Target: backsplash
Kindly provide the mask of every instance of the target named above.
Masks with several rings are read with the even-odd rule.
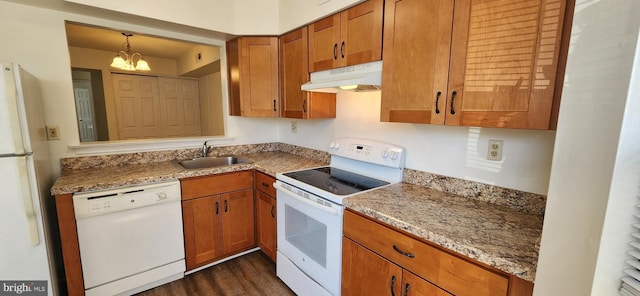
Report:
[[[444,192],[511,208],[524,212],[543,216],[546,204],[546,196],[467,180],[444,176],[416,170],[404,168],[403,182],[417,185]],[[60,160],[63,171],[80,169],[113,167],[126,165],[151,163],[195,158],[201,156],[202,150],[198,147],[188,149],[144,152],[64,158]],[[259,152],[280,151],[319,161],[326,163],[330,163],[330,154],[324,151],[317,150],[284,143],[263,143],[259,144],[233,145],[229,146],[218,146],[211,149],[208,156],[235,155],[250,154]]]
[[[70,170],[111,167],[126,165],[149,163],[189,159],[201,157],[203,149],[197,148],[160,151],[141,152],[116,154],[62,158],[60,161],[62,170]],[[328,163],[330,159],[330,155],[326,152],[283,143],[264,143],[260,144],[253,144],[211,147],[208,156],[235,155],[274,151],[281,151],[300,156]]]
[[[403,182],[417,185],[444,192],[468,198],[482,201],[515,209],[520,211],[543,216],[546,205],[546,196],[538,194],[520,191],[482,183],[450,177],[404,168]]]

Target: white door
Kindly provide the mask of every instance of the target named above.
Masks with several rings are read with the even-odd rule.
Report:
[[[96,134],[94,120],[94,111],[92,93],[91,85],[90,81],[82,80],[74,80],[73,82],[75,102],[76,108],[80,139],[81,142],[96,141]]]
[[[162,121],[164,136],[170,137],[201,136],[200,104],[199,95],[198,80],[159,77],[159,94],[161,107]]]
[[[158,91],[158,84],[157,77],[120,74],[113,74],[112,78],[114,90],[119,139],[123,140],[130,139],[153,138],[159,138],[163,136],[162,124]]]

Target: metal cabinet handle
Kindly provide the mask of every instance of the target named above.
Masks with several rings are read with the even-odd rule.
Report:
[[[219,202],[216,201],[215,204],[216,211],[216,215],[219,214]]]
[[[390,289],[391,293],[392,296],[395,296],[394,290],[395,280],[396,282],[396,277],[397,276],[393,275],[391,281]]]
[[[225,209],[224,212],[228,212],[228,201],[226,200],[224,200]]]
[[[306,97],[303,101],[302,105],[303,111],[303,113],[306,113],[307,112],[307,108],[306,103],[307,105],[307,100]]]
[[[274,217],[275,219],[274,211],[274,207],[276,206],[272,205],[271,208],[270,213],[273,219]]]
[[[345,43],[346,42],[342,41],[340,51],[342,59],[343,58],[345,58],[344,51]]]
[[[410,285],[408,282],[405,287],[405,291],[404,296],[408,296],[409,291],[410,287]]]
[[[276,101],[274,98],[273,103],[273,110],[274,112],[277,111],[276,108]]]
[[[264,187],[268,188],[269,186],[269,184],[264,182],[263,182],[260,184]]]
[[[440,114],[439,105],[439,99],[442,93],[443,92],[438,91],[436,96],[435,107],[435,112],[436,114]]]
[[[395,245],[393,245],[393,249],[400,254],[410,258],[414,258],[415,257],[414,254],[406,252],[405,252],[401,250]]]
[[[334,60],[337,60],[337,43],[334,43],[333,54],[334,52]]]
[[[453,116],[455,114],[454,105],[454,100],[457,94],[457,91],[453,91],[452,93],[451,104],[450,112]]]

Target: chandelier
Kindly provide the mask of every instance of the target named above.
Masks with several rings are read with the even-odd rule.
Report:
[[[120,33],[126,37],[126,42],[122,44],[124,48],[126,45],[126,50],[121,50],[117,52],[110,66],[116,68],[128,71],[134,71],[138,70],[143,71],[149,71],[151,70],[147,62],[145,61],[140,53],[131,53],[129,41],[129,37],[134,35],[130,33]],[[137,62],[133,59],[137,57]]]

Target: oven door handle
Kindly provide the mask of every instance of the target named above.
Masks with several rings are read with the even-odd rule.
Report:
[[[320,205],[307,199],[300,197],[296,194],[285,188],[277,183],[274,183],[274,187],[286,193],[288,193],[288,196],[308,205],[316,209],[329,213],[333,215],[339,215],[339,213],[338,209],[328,207]]]

